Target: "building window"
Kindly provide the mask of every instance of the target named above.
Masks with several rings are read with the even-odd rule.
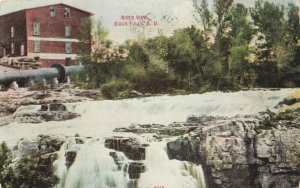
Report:
[[[70,42],[66,42],[65,45],[66,49],[66,53],[72,53],[72,43]]]
[[[15,54],[15,44],[13,43],[11,43],[11,54]]]
[[[70,14],[71,12],[70,8],[66,7],[65,6],[64,13],[64,17],[66,18],[70,18]]]
[[[39,35],[40,33],[40,23],[36,22],[34,22],[33,25],[33,35]]]
[[[7,56],[6,55],[6,50],[7,49],[3,48],[3,57]]]
[[[14,26],[11,26],[11,37],[14,37],[15,35],[15,30]]]
[[[65,36],[67,37],[71,37],[71,26],[65,26]]]
[[[23,43],[20,47],[21,54],[19,55],[24,56],[25,54],[25,45]]]
[[[71,66],[72,65],[72,61],[71,58],[67,57],[66,59],[65,57],[65,65],[67,66]]]
[[[50,6],[50,17],[54,17],[55,15],[55,6]]]
[[[39,53],[40,51],[40,41],[36,40],[35,42],[34,40],[34,51],[35,53]]]

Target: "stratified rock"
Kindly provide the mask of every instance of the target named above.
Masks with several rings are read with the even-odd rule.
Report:
[[[256,117],[247,118],[243,117],[237,118],[205,118],[206,122],[202,121],[205,126],[200,126],[191,132],[180,137],[176,140],[168,143],[167,148],[169,158],[192,162],[203,166],[208,187],[221,188],[237,187],[250,188],[274,188],[292,188],[297,186],[300,179],[300,130],[289,126],[289,124],[295,124],[295,117],[292,121],[284,120],[277,121],[276,114],[264,113],[262,117]],[[199,122],[198,118],[195,116],[189,119],[190,122]]]
[[[114,129],[114,132],[129,132],[141,134],[142,133],[151,133],[163,136],[163,137],[170,136],[177,136],[182,135],[191,131],[199,127],[200,125],[201,124],[197,123],[177,122],[175,122],[167,126],[159,124],[135,124],[125,128],[118,128]]]
[[[75,151],[67,151],[65,154],[66,160],[66,164],[67,168],[70,168],[74,162],[76,158],[77,154],[77,152]]]
[[[79,117],[80,117],[80,115],[76,113],[66,111],[60,112],[62,111],[40,111],[38,112],[30,112],[26,113],[26,112],[19,114],[15,114],[13,119],[19,123],[40,123],[50,121],[63,121],[73,119]]]
[[[110,149],[114,149],[114,150],[123,152],[129,159],[134,160],[145,160],[145,147],[149,146],[146,144],[138,143],[140,142],[133,138],[117,137],[113,137],[111,138],[107,138],[105,141],[105,147],[109,148]]]
[[[203,114],[199,116],[191,115],[193,116],[188,116],[186,122],[189,123],[205,123],[219,119],[220,119],[219,117],[204,115],[206,114]]]
[[[42,156],[42,154],[44,159],[46,155],[44,154],[51,154],[56,152],[60,150],[60,148],[65,141],[66,141],[66,137],[61,135],[39,135],[38,137],[32,138],[25,138],[21,139],[18,143],[17,148],[14,152],[17,154],[17,158],[21,158],[34,155],[37,156]],[[49,155],[50,159],[53,156]]]
[[[140,178],[140,174],[146,171],[146,169],[145,165],[141,162],[131,162],[129,163],[127,168],[128,168],[127,172],[128,172],[130,180],[131,179],[138,179]]]

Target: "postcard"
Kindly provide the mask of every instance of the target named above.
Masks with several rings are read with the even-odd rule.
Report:
[[[77,0],[0,0],[0,188],[296,188],[300,188],[300,18],[300,0]]]

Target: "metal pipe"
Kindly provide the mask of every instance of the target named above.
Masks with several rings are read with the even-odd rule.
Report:
[[[20,70],[12,72],[7,72],[0,74],[0,84],[9,84],[14,81],[21,82],[27,80],[34,79],[32,80],[44,79],[49,80],[55,78],[57,78],[59,82],[64,82],[69,74],[73,73],[77,73],[83,71],[83,66],[71,66],[65,67],[64,65],[60,64],[54,64],[49,68],[43,68],[32,70]]]

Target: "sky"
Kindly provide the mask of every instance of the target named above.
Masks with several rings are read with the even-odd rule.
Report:
[[[136,38],[145,36],[149,37],[161,34],[169,35],[177,28],[189,26],[193,24],[197,24],[194,18],[193,11],[192,0],[0,0],[0,15],[26,8],[28,8],[58,3],[64,3],[94,13],[93,20],[101,20],[103,24],[109,33],[109,38],[117,43],[121,43],[130,38]],[[287,5],[289,3],[300,5],[300,0],[268,0],[275,3]],[[253,6],[255,1],[256,0],[235,0],[236,3],[242,3],[248,6]],[[145,19],[139,19],[139,16],[146,16],[151,20],[146,27],[145,24]],[[213,0],[207,0],[212,4]]]

